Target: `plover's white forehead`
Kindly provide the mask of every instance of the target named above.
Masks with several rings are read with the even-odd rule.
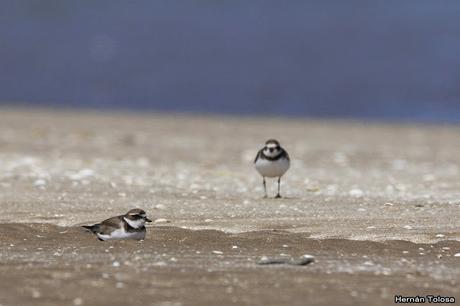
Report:
[[[277,148],[278,146],[278,145],[274,143],[270,143],[265,146],[268,148]]]

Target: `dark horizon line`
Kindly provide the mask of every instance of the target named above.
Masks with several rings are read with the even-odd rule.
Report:
[[[136,115],[137,114],[161,114],[170,115],[213,116],[234,117],[247,118],[263,118],[305,120],[346,121],[368,123],[420,124],[449,125],[460,125],[460,118],[456,119],[450,118],[432,118],[402,115],[386,115],[382,116],[368,115],[355,115],[315,114],[283,113],[277,114],[269,112],[261,112],[225,111],[221,112],[213,110],[194,110],[177,108],[173,109],[153,107],[132,107],[120,105],[102,106],[96,106],[76,104],[70,105],[63,105],[60,103],[38,103],[18,101],[0,101],[0,111],[4,109],[16,111],[47,111],[66,112],[119,114],[123,113]]]

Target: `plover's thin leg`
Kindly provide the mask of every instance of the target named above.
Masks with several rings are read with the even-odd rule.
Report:
[[[278,192],[275,198],[281,198],[280,191],[280,183],[281,177],[278,177]]]
[[[264,191],[264,198],[267,198],[268,197],[267,194],[266,182],[265,177],[263,177],[263,181]]]

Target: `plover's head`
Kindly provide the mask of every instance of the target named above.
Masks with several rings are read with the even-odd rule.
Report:
[[[274,139],[271,139],[266,141],[265,146],[263,149],[263,151],[264,155],[268,157],[273,158],[281,154],[282,150],[280,145],[278,141]]]
[[[134,228],[139,228],[145,225],[145,222],[153,222],[148,218],[147,217],[145,211],[141,209],[136,208],[131,210],[123,217],[126,222],[128,222],[129,225]]]

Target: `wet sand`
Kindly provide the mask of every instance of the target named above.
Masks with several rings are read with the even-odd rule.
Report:
[[[0,226],[1,237],[0,298],[2,305],[226,305],[391,305],[395,294],[409,295],[436,294],[453,297],[458,293],[460,273],[457,259],[452,254],[460,248],[460,242],[445,241],[434,244],[418,244],[402,241],[375,242],[338,239],[311,239],[308,234],[279,231],[266,231],[232,234],[211,230],[186,230],[174,227],[149,227],[149,237],[143,242],[130,241],[100,242],[93,235],[78,228],[67,228],[41,224],[5,224]],[[316,257],[316,262],[306,266],[260,266],[255,263],[261,256],[302,255],[307,253]]]
[[[460,128],[456,126],[430,126],[277,119],[123,114],[100,114],[0,109],[0,118],[0,299],[0,305],[228,305],[390,305],[395,295],[459,295],[460,257],[453,256],[460,251]],[[133,207],[142,207],[156,220],[144,242],[100,242],[78,226],[126,212]],[[292,156],[292,167],[283,180],[284,200],[262,199],[262,181],[251,165],[255,154],[266,138],[278,138]],[[315,255],[316,262],[306,266],[259,266],[254,263],[262,256],[278,256]],[[270,193],[275,193],[275,182],[269,182]]]

